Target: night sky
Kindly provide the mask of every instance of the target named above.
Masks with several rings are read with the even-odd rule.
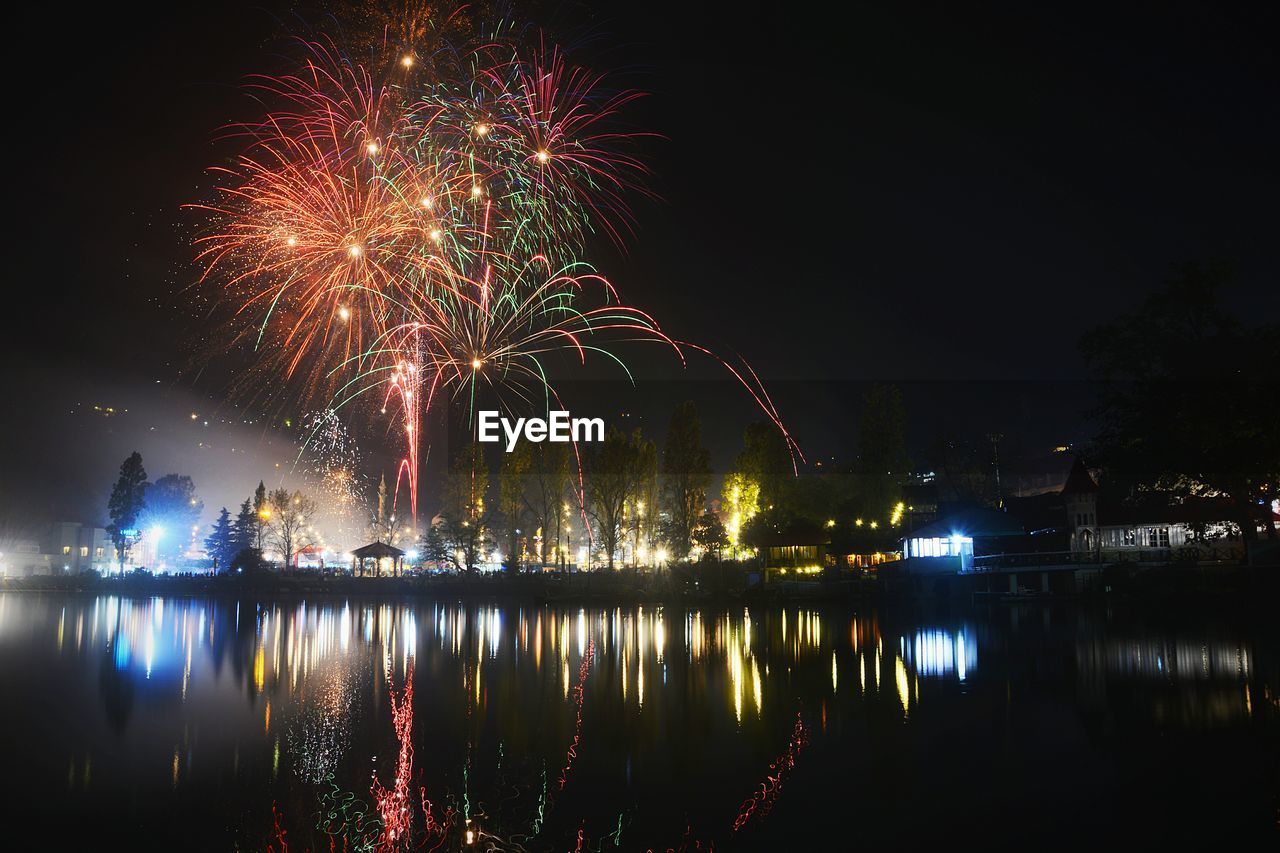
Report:
[[[838,18],[830,5],[648,3],[518,3],[522,16],[543,21],[586,62],[652,94],[631,117],[664,137],[647,145],[661,202],[635,201],[639,227],[624,255],[605,247],[595,259],[629,301],[652,311],[668,331],[744,355],[777,390],[784,417],[812,456],[847,456],[856,442],[849,426],[863,382],[889,379],[905,386],[914,422],[967,416],[975,429],[1008,428],[1003,415],[973,416],[993,396],[1019,397],[1036,415],[1037,441],[1081,438],[1079,333],[1134,306],[1181,260],[1223,258],[1235,263],[1240,280],[1227,299],[1244,317],[1274,317],[1280,309],[1276,215],[1280,17],[1274,8],[1224,9],[1215,4],[1145,4],[1089,11],[1076,4],[853,4]],[[171,4],[156,12],[27,4],[11,32],[10,134],[22,223],[12,259],[3,361],[22,402],[6,406],[0,430],[9,444],[43,430],[44,418],[103,381],[112,389],[160,387],[191,398],[233,423],[259,414],[227,408],[216,382],[192,373],[189,353],[201,330],[176,306],[195,277],[190,240],[196,222],[179,205],[208,198],[207,168],[229,153],[212,140],[226,122],[258,114],[238,86],[244,75],[276,67],[282,35],[303,30],[293,4]],[[5,481],[38,469],[45,452],[37,446],[6,462]],[[718,460],[734,452],[743,419],[710,432]],[[664,361],[640,367],[651,378],[707,378],[701,367],[686,377]],[[302,10],[302,18],[324,30],[323,16]]]

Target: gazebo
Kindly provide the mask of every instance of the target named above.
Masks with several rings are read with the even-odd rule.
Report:
[[[399,576],[401,570],[404,551],[388,544],[380,542],[374,542],[353,551],[352,571],[360,576],[364,576],[365,572],[366,560],[373,560],[375,576],[380,576],[380,561],[384,558],[390,558],[393,562],[392,575]]]

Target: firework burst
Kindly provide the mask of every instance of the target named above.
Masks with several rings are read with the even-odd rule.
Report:
[[[627,340],[661,344],[683,360],[685,349],[715,355],[703,347],[673,340],[645,312],[622,303],[612,285],[579,258],[591,233],[604,232],[620,244],[633,219],[626,198],[647,193],[645,165],[632,151],[637,135],[617,130],[617,116],[638,93],[608,91],[602,77],[570,65],[557,48],[491,40],[469,51],[447,50],[457,61],[416,65],[411,61],[375,73],[348,58],[330,42],[306,43],[306,60],[297,74],[249,81],[257,97],[276,106],[263,120],[230,129],[246,145],[234,164],[216,171],[221,178],[218,199],[201,207],[212,216],[213,226],[198,242],[204,282],[218,282],[224,304],[232,305],[231,338],[251,343],[263,370],[323,405],[329,414],[360,407],[400,417],[407,449],[396,485],[407,484],[415,520],[422,416],[439,400],[474,403],[478,388],[491,388],[505,407],[551,406],[557,398],[544,361],[554,353],[603,356],[626,368],[612,347]],[[785,434],[785,427],[753,371],[726,365]],[[332,423],[322,418],[307,427],[323,443]]]

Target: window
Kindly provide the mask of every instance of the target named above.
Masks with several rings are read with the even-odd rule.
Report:
[[[1159,547],[1164,548],[1170,547],[1170,532],[1168,527],[1163,527],[1158,529]]]
[[[1123,531],[1123,545],[1130,546],[1136,545],[1137,534],[1135,529],[1130,528]]]
[[[81,546],[80,551],[80,557],[87,558],[89,553],[89,549],[88,546]]]
[[[100,546],[95,549],[95,556],[99,558],[104,557],[104,548]]]
[[[71,546],[65,544],[62,548],[62,555],[67,556],[71,555]]]

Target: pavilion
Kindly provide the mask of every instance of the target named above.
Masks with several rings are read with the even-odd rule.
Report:
[[[392,576],[400,576],[404,551],[393,546],[382,542],[374,542],[352,551],[352,570],[354,574],[365,575],[366,567],[366,561],[372,560],[376,577],[380,577],[381,561],[389,558],[392,562]]]

